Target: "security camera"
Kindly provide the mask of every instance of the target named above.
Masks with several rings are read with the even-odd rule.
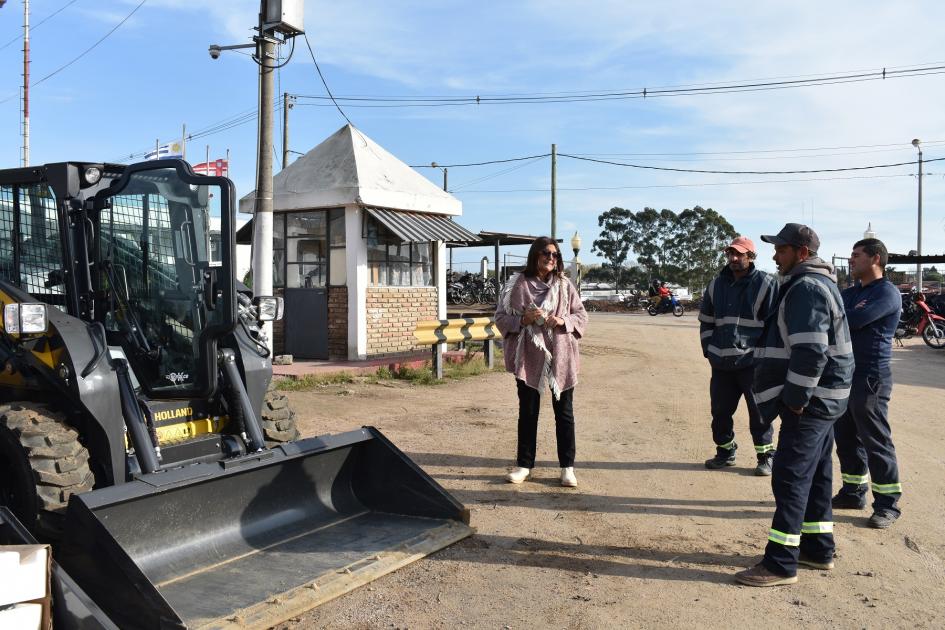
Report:
[[[209,53],[212,59],[218,59],[221,54],[221,47],[218,45],[211,45],[209,48]]]

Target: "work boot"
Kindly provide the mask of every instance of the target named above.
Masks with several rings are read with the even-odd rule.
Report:
[[[506,476],[506,481],[515,484],[519,484],[525,481],[530,476],[530,469],[521,467],[514,467]]]
[[[733,443],[732,447],[729,449],[724,449],[717,446],[716,455],[712,458],[705,461],[705,467],[708,469],[720,469],[729,466],[734,466],[736,457],[737,445]]]
[[[798,564],[811,568],[821,570],[832,570],[835,565],[834,560],[831,558],[825,561],[817,560],[807,556],[801,552],[798,559]]]
[[[869,519],[868,522],[869,527],[877,529],[887,529],[900,517],[897,513],[885,510],[878,510],[873,513]]]
[[[831,502],[833,509],[841,509],[860,510],[866,507],[867,500],[865,495],[855,494],[841,490],[832,498]]]
[[[757,454],[757,464],[754,473],[757,476],[771,476],[773,461],[775,455],[775,451],[767,451],[769,452]]]
[[[798,580],[797,576],[782,576],[769,571],[761,562],[753,567],[736,573],[735,578],[739,583],[750,586],[765,587],[793,584]]]
[[[578,483],[575,475],[573,467],[562,467],[561,470],[560,482],[562,487],[577,487]]]

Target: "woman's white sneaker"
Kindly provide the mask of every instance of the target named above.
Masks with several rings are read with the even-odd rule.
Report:
[[[577,487],[578,483],[575,475],[573,467],[565,467],[561,469],[561,485],[565,487]]]
[[[530,476],[530,469],[521,467],[515,467],[505,476],[508,483],[519,484],[525,481]]]

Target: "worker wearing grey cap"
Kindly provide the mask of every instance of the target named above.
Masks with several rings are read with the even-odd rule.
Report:
[[[821,241],[811,227],[790,222],[776,235],[764,235],[761,239],[776,246],[774,257],[781,279],[778,302],[765,323],[765,331],[755,353],[756,360],[753,393],[763,420],[781,419],[777,453],[773,462],[772,485],[776,506],[762,562],[735,575],[738,582],[752,586],[773,586],[796,583],[798,564],[822,570],[834,568],[833,524],[831,507],[833,424],[847,409],[854,365],[850,334],[833,267],[816,256]]]

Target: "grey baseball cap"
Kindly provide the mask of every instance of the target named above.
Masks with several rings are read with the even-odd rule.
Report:
[[[777,235],[762,235],[760,240],[776,245],[792,245],[796,247],[807,246],[811,252],[815,252],[819,249],[820,243],[819,238],[814,230],[806,225],[795,223],[787,223],[780,231]]]

